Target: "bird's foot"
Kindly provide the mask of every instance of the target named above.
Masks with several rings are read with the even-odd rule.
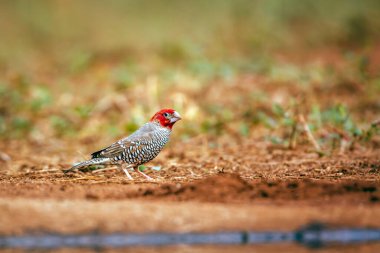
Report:
[[[138,173],[139,173],[147,179],[147,180],[151,181],[155,180],[153,178],[147,175],[138,169],[137,168]]]
[[[125,173],[129,180],[134,180],[130,174],[129,175],[128,169],[123,169],[124,173]]]

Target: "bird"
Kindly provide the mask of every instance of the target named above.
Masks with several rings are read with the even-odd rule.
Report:
[[[153,180],[153,179],[138,169],[138,166],[146,163],[154,159],[160,152],[168,141],[174,124],[182,118],[179,113],[173,109],[161,109],[152,116],[149,122],[146,123],[133,133],[125,138],[121,139],[107,147],[91,154],[91,159],[76,163],[69,169],[63,171],[66,173],[70,171],[87,167],[93,165],[118,165],[124,172],[128,179],[133,180],[133,179],[128,170],[137,168],[137,172],[149,180]]]

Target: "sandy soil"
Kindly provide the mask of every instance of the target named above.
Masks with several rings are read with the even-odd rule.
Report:
[[[0,187],[0,234],[9,234],[38,233],[42,231],[67,233],[98,232],[129,232],[166,231],[181,232],[196,231],[245,230],[293,230],[312,222],[319,221],[335,227],[379,227],[380,201],[380,153],[378,149],[355,150],[320,158],[305,147],[300,147],[295,150],[284,149],[260,141],[244,140],[233,142],[226,142],[222,139],[214,143],[196,138],[191,141],[178,143],[167,148],[155,161],[153,165],[163,165],[160,171],[146,170],[156,180],[149,182],[134,173],[135,181],[129,181],[120,170],[111,168],[107,170],[80,172],[65,174],[60,170],[69,167],[71,162],[80,159],[68,145],[41,146],[31,143],[21,148],[16,142],[9,143],[1,149],[8,154],[11,160],[2,161]],[[39,147],[40,152],[30,156],[32,147]],[[91,150],[92,146],[84,146],[85,151]],[[65,160],[70,154],[73,158],[69,161]],[[192,149],[195,145],[200,148]]]

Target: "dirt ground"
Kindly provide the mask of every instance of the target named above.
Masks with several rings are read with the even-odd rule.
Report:
[[[72,162],[82,159],[67,143],[38,144],[32,143],[22,146],[17,142],[2,144],[2,154],[0,188],[0,231],[3,235],[47,232],[75,233],[92,232],[133,232],[166,231],[174,232],[240,230],[295,230],[311,222],[321,222],[333,227],[380,227],[380,149],[356,149],[345,153],[321,157],[304,147],[297,147],[294,151],[260,141],[247,139],[234,140],[221,138],[216,141],[200,136],[189,141],[177,141],[162,152],[152,165],[161,166],[159,171],[149,170],[145,172],[156,179],[152,183],[133,173],[135,180],[130,182],[118,168],[64,174],[61,170],[69,167]],[[84,144],[81,151],[89,153],[94,147]],[[36,150],[31,157],[32,149]]]

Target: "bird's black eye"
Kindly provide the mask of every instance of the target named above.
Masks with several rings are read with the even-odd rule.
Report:
[[[163,112],[163,115],[166,119],[169,115],[169,113],[165,112],[164,114]]]

